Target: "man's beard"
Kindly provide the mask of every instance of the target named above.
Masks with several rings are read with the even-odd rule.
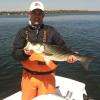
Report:
[[[38,22],[35,22],[34,25],[37,26],[41,23]]]
[[[40,27],[40,23],[36,21],[33,26],[33,24],[32,23],[30,19],[28,22],[30,26],[36,29]]]

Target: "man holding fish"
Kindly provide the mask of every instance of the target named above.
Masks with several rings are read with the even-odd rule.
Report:
[[[56,90],[55,83],[55,73],[57,65],[52,61],[56,61],[57,57],[58,57],[58,61],[62,59],[63,62],[63,58],[62,56],[56,56],[59,55],[55,52],[61,53],[59,52],[66,48],[66,49],[69,53],[70,51],[70,55],[66,56],[66,60],[64,57],[64,61],[66,61],[69,63],[73,63],[77,61],[78,60],[76,56],[72,55],[76,53],[71,52],[73,51],[68,50],[65,43],[62,37],[53,26],[46,25],[43,23],[43,19],[45,15],[44,9],[44,5],[40,2],[39,1],[35,1],[30,5],[29,17],[29,25],[28,25],[20,30],[16,35],[15,40],[13,44],[13,56],[16,60],[20,61],[23,67],[22,82],[21,81],[22,93],[22,100],[31,100],[35,97],[39,95],[51,93],[55,94]],[[63,48],[61,49],[57,47],[59,47]],[[57,54],[54,56],[52,55]],[[57,48],[57,51],[56,49]]]

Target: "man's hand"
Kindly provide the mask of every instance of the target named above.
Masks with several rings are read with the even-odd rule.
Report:
[[[72,55],[68,57],[67,60],[68,63],[73,63],[79,60],[73,55]]]

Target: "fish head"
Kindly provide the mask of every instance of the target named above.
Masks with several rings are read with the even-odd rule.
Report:
[[[25,45],[24,49],[31,50],[36,53],[40,54],[40,53],[44,52],[44,46],[38,43],[32,43],[28,42],[26,46]]]

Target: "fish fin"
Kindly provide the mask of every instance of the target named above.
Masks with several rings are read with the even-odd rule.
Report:
[[[85,57],[84,59],[80,61],[84,68],[87,70],[89,69],[89,68],[90,61],[91,63],[94,59],[94,57]]]
[[[48,52],[44,52],[42,53],[48,56],[51,56],[54,55]]]
[[[32,53],[32,54],[29,58],[30,61],[44,61],[44,57],[41,55],[36,53]]]

